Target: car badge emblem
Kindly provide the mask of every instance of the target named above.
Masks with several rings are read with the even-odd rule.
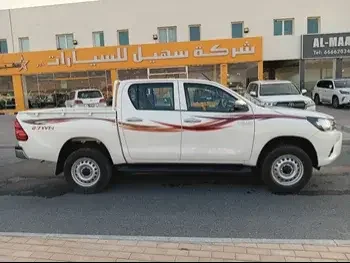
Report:
[[[290,107],[294,107],[294,103],[292,102],[287,105]]]

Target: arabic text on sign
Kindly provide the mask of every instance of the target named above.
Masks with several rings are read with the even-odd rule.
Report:
[[[105,55],[95,56],[90,60],[79,60],[77,56],[76,50],[72,50],[72,56],[67,58],[66,59],[65,54],[63,51],[60,53],[60,57],[50,57],[50,59],[55,59],[48,62],[47,65],[50,66],[67,65],[69,68],[73,64],[90,64],[94,65],[98,63],[119,62],[124,62],[128,61],[128,50],[125,46],[124,48],[116,48],[116,54],[110,55]],[[211,48],[209,53],[205,53],[201,47],[197,47],[193,52],[193,57],[197,58],[214,57],[218,57],[227,56],[231,53],[232,58],[241,55],[255,54],[255,47],[246,42],[243,47],[237,48],[233,48],[230,50],[226,48],[221,48],[219,44],[215,45]],[[179,50],[172,53],[171,51],[167,50],[162,50],[159,54],[155,52],[152,56],[143,56],[142,47],[138,45],[137,52],[133,54],[132,58],[135,63],[139,63],[145,61],[149,61],[153,62],[157,60],[174,59],[180,59],[189,58],[189,50]]]

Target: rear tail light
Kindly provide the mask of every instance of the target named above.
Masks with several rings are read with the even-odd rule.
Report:
[[[15,131],[15,135],[17,140],[20,141],[26,141],[28,140],[28,136],[23,128],[17,119],[16,119],[14,123]]]
[[[106,101],[103,97],[102,99],[100,99],[99,103],[106,103]]]
[[[74,103],[75,104],[83,104],[83,101],[79,100],[75,100]]]

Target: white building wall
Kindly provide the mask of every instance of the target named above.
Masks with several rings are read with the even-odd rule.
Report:
[[[306,33],[307,27],[307,17],[314,16],[321,16],[321,33],[340,32],[350,32],[349,0],[336,0],[336,5],[334,1],[324,0],[270,0],[266,1],[256,0],[247,1],[235,0],[218,0],[214,1],[192,0],[149,0],[145,1],[137,0],[102,0],[95,2],[17,9],[11,10],[12,17],[15,52],[19,52],[18,37],[30,37],[30,47],[32,51],[56,49],[56,34],[73,33],[80,47],[92,47],[92,31],[104,31],[106,45],[117,45],[117,30],[129,29],[130,44],[154,43],[152,37],[157,31],[157,27],[170,26],[177,26],[177,41],[189,41],[189,24],[201,24],[201,39],[231,38],[231,22],[244,21],[245,27],[249,27],[250,31],[246,36],[262,36],[264,45],[263,60],[277,60],[296,59],[300,58],[300,35]],[[273,36],[273,20],[282,18],[294,18],[294,36]],[[7,38],[11,52],[11,39],[9,30],[8,21],[7,11],[0,11],[0,38]]]

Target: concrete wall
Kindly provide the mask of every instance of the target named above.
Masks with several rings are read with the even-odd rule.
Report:
[[[130,44],[153,43],[152,35],[157,33],[157,27],[170,26],[177,26],[177,41],[189,41],[189,35],[188,26],[192,24],[201,24],[202,39],[231,38],[231,22],[244,21],[245,27],[249,27],[250,31],[246,36],[264,36],[264,60],[275,60],[296,59],[300,58],[300,35],[306,33],[307,27],[307,17],[314,16],[321,16],[321,32],[345,32],[350,31],[350,17],[348,13],[350,6],[350,0],[329,1],[325,0],[273,0],[265,1],[217,0],[213,2],[200,0],[180,0],[176,1],[164,0],[149,0],[145,1],[135,0],[102,0],[95,2],[17,9],[11,10],[13,23],[15,51],[19,51],[18,42],[18,37],[29,37],[31,50],[39,50],[56,49],[56,34],[73,33],[80,47],[92,47],[92,31],[104,31],[106,45],[117,45],[117,30],[129,29]],[[282,18],[294,18],[294,36],[273,36],[273,20]],[[11,50],[7,11],[0,11],[0,38],[7,38]]]

